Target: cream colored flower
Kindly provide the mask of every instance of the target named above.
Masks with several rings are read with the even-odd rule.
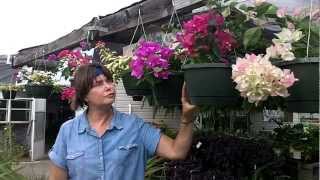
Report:
[[[299,41],[303,36],[302,32],[298,30],[292,31],[291,30],[287,28],[283,28],[281,32],[277,34],[274,34],[279,38],[271,40],[275,43],[291,43]]]
[[[282,54],[281,55],[281,59],[285,60],[286,61],[291,61],[295,59],[295,57],[294,53],[293,53],[289,51],[287,52],[286,52]]]
[[[283,71],[279,68],[271,64],[268,55],[264,56],[257,56],[253,54],[249,55],[248,54],[243,58],[238,58],[236,64],[232,66],[232,78],[236,84],[236,88],[240,93],[241,96],[247,99],[251,103],[258,105],[261,101],[265,101],[269,96],[281,96],[286,97],[289,95],[287,89],[288,87],[292,86],[297,79],[295,79],[293,74],[288,70]]]
[[[259,6],[267,0],[255,0],[254,3],[255,6]]]

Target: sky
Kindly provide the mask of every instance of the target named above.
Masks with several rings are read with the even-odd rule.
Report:
[[[106,15],[117,11],[122,8],[126,7],[140,0],[94,0],[90,1],[86,0],[6,0],[1,2],[0,17],[0,55],[5,55],[17,53],[21,49],[49,43],[69,33],[90,21],[93,17]],[[284,6],[302,7],[309,3],[310,0],[267,0],[269,1]],[[313,0],[314,3],[319,3],[320,0]]]
[[[128,6],[140,0],[94,0],[90,1],[86,0],[29,0],[26,1],[22,0],[7,0],[1,1],[0,20],[1,25],[0,28],[0,55],[5,55],[17,53],[21,49],[49,43],[69,33],[90,21],[93,17],[106,15],[117,11],[120,9]]]

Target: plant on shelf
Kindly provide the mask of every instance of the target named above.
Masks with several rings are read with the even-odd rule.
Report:
[[[20,83],[25,85],[26,94],[30,97],[41,98],[48,98],[48,96],[52,93],[52,89],[55,85],[57,82],[55,78],[55,74],[54,73],[49,71],[35,70],[31,67],[24,66],[19,72],[17,76],[18,80]]]
[[[16,94],[18,91],[22,91],[23,90],[23,86],[19,85],[11,84],[3,84],[1,85],[0,86],[0,91],[2,91],[3,98],[6,99],[14,99],[16,95]]]
[[[3,84],[1,85],[0,86],[0,90],[5,91],[19,91],[23,90],[23,87],[21,85],[9,84]]]
[[[21,72],[20,70],[20,75],[17,76],[22,78],[20,78],[21,81],[25,80],[27,81],[27,85],[31,85],[40,86],[42,85],[47,86],[52,86],[54,83],[54,73],[48,71],[34,70],[30,69],[32,70],[30,71],[25,68],[24,70],[23,68]]]

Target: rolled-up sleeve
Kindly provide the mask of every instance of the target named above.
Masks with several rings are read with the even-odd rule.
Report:
[[[149,157],[153,156],[157,148],[157,146],[160,140],[161,132],[160,134],[160,129],[154,127],[148,123],[144,122],[141,128],[141,135],[144,146],[147,151],[147,153],[148,157]]]
[[[49,152],[49,154],[48,154],[50,159],[55,165],[64,169],[67,169],[66,161],[65,156],[66,158],[66,139],[65,132],[66,130],[64,126],[62,125],[57,136],[55,143]]]

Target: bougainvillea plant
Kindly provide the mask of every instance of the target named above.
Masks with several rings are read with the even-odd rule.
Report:
[[[188,57],[191,59],[192,63],[221,62],[227,62],[227,56],[237,45],[236,41],[232,33],[228,29],[224,29],[224,17],[216,11],[210,11],[198,15],[194,15],[192,19],[184,23],[182,32],[177,34],[177,39],[185,50]]]
[[[174,53],[174,51],[168,47],[161,44],[157,42],[147,41],[143,41],[139,43],[139,47],[135,50],[133,58],[130,62],[129,66],[131,70],[131,76],[132,76],[138,79],[144,79],[148,80],[157,79],[168,79],[171,74],[175,70],[170,67],[171,63]]]
[[[236,84],[236,89],[241,93],[239,94],[250,102],[248,103],[254,103],[257,107],[261,101],[265,101],[270,96],[276,96],[287,97],[289,96],[288,89],[290,87],[298,80],[290,70],[286,69],[283,70],[271,64],[269,60],[269,56],[265,56],[252,54],[248,54],[243,58],[238,58],[236,64],[232,66],[232,78]]]

